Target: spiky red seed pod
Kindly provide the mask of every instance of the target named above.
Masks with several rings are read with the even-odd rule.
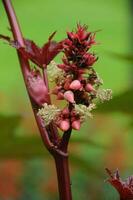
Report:
[[[67,35],[68,37],[71,41],[75,39],[75,34],[71,32],[67,32]]]

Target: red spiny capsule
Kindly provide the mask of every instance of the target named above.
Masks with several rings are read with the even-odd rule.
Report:
[[[83,64],[80,66],[86,67],[91,66],[95,63],[97,59],[94,54],[88,53],[87,53],[83,55]]]

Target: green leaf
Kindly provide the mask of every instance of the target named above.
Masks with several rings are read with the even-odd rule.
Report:
[[[15,130],[19,124],[19,123],[21,119],[21,117],[19,116],[8,116],[0,115],[0,144],[4,144],[2,143],[7,141],[3,141],[5,138],[5,140],[12,137],[14,132],[15,132]]]
[[[96,165],[94,168],[94,165],[89,162],[89,161],[85,159],[81,156],[75,154],[71,154],[70,156],[70,160],[72,164],[72,165],[76,166],[76,167],[81,169],[87,173],[87,174],[101,178],[103,177],[102,173],[101,173],[102,171],[99,166]]]
[[[105,51],[105,53],[111,57],[124,61],[133,62],[133,54],[124,54],[116,52],[110,51]]]
[[[97,148],[107,149],[108,147],[106,145],[102,144],[99,143],[94,141],[87,138],[87,139],[82,137],[78,138],[80,137],[76,138],[77,137],[73,138],[72,136],[71,141],[72,144],[87,145]]]

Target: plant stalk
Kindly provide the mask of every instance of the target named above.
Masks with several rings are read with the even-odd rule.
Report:
[[[56,166],[57,177],[58,181],[59,197],[60,200],[72,200],[71,187],[70,175],[69,170],[69,166],[68,157],[65,157],[57,155],[58,156],[54,157]]]
[[[25,46],[23,38],[19,24],[15,13],[14,9],[10,0],[2,0],[3,4],[5,8],[6,13],[8,17],[9,22],[11,27],[12,33],[15,41],[17,41],[21,47],[23,47]],[[38,127],[39,128],[42,139],[47,149],[51,149],[53,146],[53,145],[49,139],[46,129],[43,127],[42,127],[40,119],[37,115],[37,111],[38,109],[37,105],[33,101],[29,95],[30,100],[31,102],[32,107],[36,120]],[[27,73],[29,73],[29,70],[30,68],[28,60],[24,58],[22,54],[17,50],[18,55],[22,72],[24,80],[27,90],[28,94],[29,94],[28,89],[26,81]]]
[[[60,200],[72,200],[69,171],[68,159],[67,148],[69,140],[71,134],[71,130],[67,132],[64,133],[60,146],[59,145],[56,149],[55,146],[51,142],[49,136],[45,127],[42,127],[40,119],[37,115],[37,113],[38,107],[29,95],[31,103],[32,107],[36,120],[39,129],[45,146],[53,156],[55,161],[57,174],[58,183],[59,191],[59,196]],[[11,3],[11,0],[2,0],[10,24],[14,39],[16,41],[23,47],[25,46],[23,38],[15,12]],[[24,58],[22,54],[17,50],[23,76],[27,90],[28,94],[29,94],[28,89],[26,82],[27,73],[28,73],[30,68],[28,60]],[[53,127],[51,131],[52,133],[53,131]]]

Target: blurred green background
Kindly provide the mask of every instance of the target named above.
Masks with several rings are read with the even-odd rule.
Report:
[[[74,29],[77,22],[88,25],[90,31],[102,30],[97,32],[96,40],[99,44],[93,49],[97,54],[99,58],[98,62],[95,64],[95,68],[104,81],[104,87],[113,89],[113,99],[109,102],[98,106],[97,110],[94,114],[94,119],[90,120],[84,124],[79,132],[73,132],[69,150],[70,154],[71,172],[72,187],[74,200],[115,200],[119,199],[117,193],[109,184],[104,182],[107,176],[105,172],[105,167],[112,169],[120,168],[122,177],[124,178],[133,173],[133,163],[132,159],[133,145],[133,122],[132,118],[133,114],[133,68],[133,53],[132,55],[133,33],[132,27],[133,9],[132,0],[68,0],[21,0],[23,1],[11,0],[14,6],[25,37],[33,40],[41,46],[53,31],[58,30],[55,39],[58,41],[66,37],[66,31]],[[0,41],[0,118],[0,200],[58,200],[57,185],[54,164],[52,159],[44,148],[35,123],[23,81],[16,53],[17,52],[2,41]],[[0,3],[0,34],[11,35],[6,15],[1,2]],[[60,62],[58,57],[56,62]]]

